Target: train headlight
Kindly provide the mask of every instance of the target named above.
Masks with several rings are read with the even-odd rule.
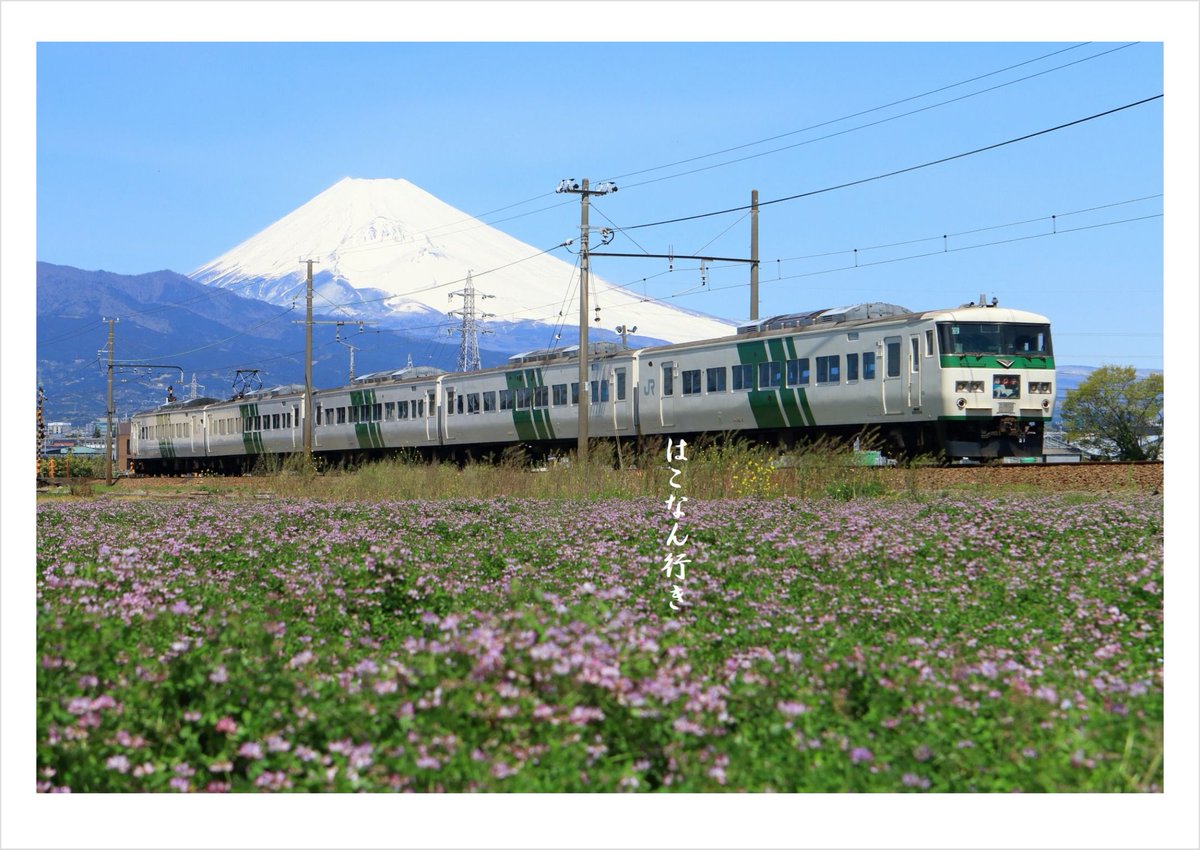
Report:
[[[1031,381],[1028,385],[1029,393],[1033,394],[1037,393],[1042,394],[1049,394],[1051,391],[1051,382],[1035,382]]]
[[[983,381],[955,381],[955,392],[964,393],[978,393],[984,391],[984,385]]]

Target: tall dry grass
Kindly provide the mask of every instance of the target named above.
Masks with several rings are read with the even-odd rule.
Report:
[[[461,464],[425,460],[413,454],[391,457],[354,468],[325,470],[297,455],[276,464],[265,463],[259,470],[260,489],[282,496],[350,500],[433,499],[507,497],[541,499],[571,499],[669,497],[672,472],[667,462],[665,441],[650,441],[637,451],[625,443],[618,458],[614,444],[598,440],[589,447],[589,462],[579,465],[571,454],[559,461],[531,462],[521,451],[507,452],[499,462]],[[671,464],[682,473],[674,479],[685,487],[690,499],[805,497],[851,498],[884,494],[887,489],[877,469],[860,466],[850,445],[828,439],[787,452],[734,439],[707,438],[687,446],[684,460]]]

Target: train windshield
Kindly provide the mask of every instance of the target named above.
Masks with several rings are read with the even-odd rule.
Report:
[[[1012,356],[1020,355],[1035,356],[1048,356],[1052,354],[1049,324],[992,323],[980,322],[938,323],[941,354],[993,355]]]

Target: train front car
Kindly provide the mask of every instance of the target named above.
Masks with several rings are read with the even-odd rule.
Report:
[[[1056,382],[1049,319],[1038,314],[992,306],[968,306],[958,309],[925,313],[926,320],[933,322],[941,369],[938,435],[948,461],[1042,457],[1045,426],[1053,417]]]

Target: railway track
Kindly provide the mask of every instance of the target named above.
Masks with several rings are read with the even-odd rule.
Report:
[[[1028,486],[1055,492],[1097,492],[1136,491],[1162,493],[1164,475],[1162,462],[1114,462],[1100,462],[974,465],[919,468],[892,468],[880,471],[905,482],[906,487],[910,481],[919,489],[938,489],[948,486],[961,486],[965,484],[1002,487],[1015,485]]]

